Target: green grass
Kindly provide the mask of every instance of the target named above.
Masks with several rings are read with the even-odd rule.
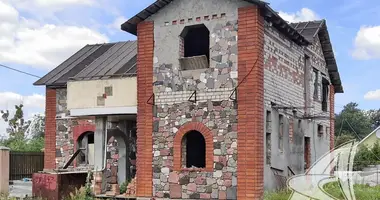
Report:
[[[354,185],[354,188],[356,199],[361,200],[379,200],[380,198],[380,186],[372,187],[365,185]],[[271,192],[266,192],[264,195],[264,200],[288,200],[289,196],[290,196],[291,192],[290,190],[283,190],[285,191]],[[326,192],[340,200],[345,200],[337,182],[333,182],[335,183],[330,183],[325,185],[324,188]]]

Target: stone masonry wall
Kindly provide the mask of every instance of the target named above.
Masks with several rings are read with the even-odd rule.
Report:
[[[155,43],[153,65],[153,89],[155,96],[155,112],[153,128],[153,194],[157,197],[164,197],[188,199],[194,199],[203,198],[236,199],[237,169],[237,109],[230,97],[238,83],[237,60],[237,54],[238,8],[250,5],[244,1],[230,0],[194,0],[190,1],[174,1],[147,20],[154,21],[154,39]],[[213,132],[214,144],[205,144],[213,146],[214,166],[212,171],[174,170],[173,142],[177,132],[186,122],[201,122]],[[182,50],[183,42],[179,36],[185,27],[198,24],[204,24],[210,32],[210,64],[208,68],[202,69],[181,71],[179,59],[183,54]],[[191,97],[196,90],[197,103],[188,102],[189,99],[195,100],[195,96]]]
[[[153,162],[154,167],[153,172],[154,193],[156,197],[168,197],[172,198],[195,199],[199,198],[208,199],[212,198],[229,199],[236,199],[236,186],[237,182],[236,175],[237,153],[237,113],[233,101],[214,101],[209,100],[206,102],[199,102],[197,105],[190,102],[185,102],[181,104],[165,104],[157,106],[157,114],[154,121],[153,146],[154,153]],[[174,138],[179,128],[188,122],[200,122],[212,130],[214,143],[205,145],[213,145],[214,167],[213,172],[183,171],[173,171],[173,145]]]
[[[81,118],[82,119],[69,117],[70,114],[67,108],[67,89],[56,89],[56,168],[62,168],[75,152],[76,140],[79,136],[74,136],[73,130],[75,126],[84,125],[94,125],[94,121],[90,118],[87,119]],[[74,165],[74,161],[70,167],[71,169]]]

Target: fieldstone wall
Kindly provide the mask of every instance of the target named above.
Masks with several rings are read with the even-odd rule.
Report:
[[[75,118],[69,117],[70,113],[67,107],[67,89],[56,89],[56,168],[62,168],[65,164],[71,157],[75,151],[76,142],[74,138],[73,129],[75,126],[87,124],[94,124],[94,121],[90,118]],[[74,169],[79,170],[86,169],[91,166],[78,166]],[[69,168],[73,168],[75,162],[73,162]]]
[[[184,102],[181,104],[163,104],[156,107],[157,112],[154,121],[153,142],[154,140],[153,175],[154,193],[156,197],[192,199],[196,199],[200,198],[205,199],[227,199],[236,199],[236,187],[237,181],[236,177],[237,151],[237,111],[234,102],[230,101],[213,101],[209,100],[206,102],[200,102],[196,104],[189,102]],[[213,145],[214,167],[213,172],[206,172],[199,170],[189,169],[181,171],[173,171],[173,145],[174,138],[179,128],[188,122],[201,122],[213,132],[213,144],[205,144],[208,145]]]

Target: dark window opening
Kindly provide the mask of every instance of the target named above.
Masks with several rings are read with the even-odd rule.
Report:
[[[267,131],[266,136],[266,161],[267,165],[271,165],[271,133],[268,133]]]
[[[306,137],[303,139],[305,140],[304,143],[304,164],[305,162],[304,168],[305,170],[309,168],[311,163],[311,151],[310,142],[310,138]]]
[[[182,70],[207,68],[209,64],[210,54],[210,47],[209,49],[210,41],[210,33],[206,26],[202,24],[198,25],[189,26],[185,27],[180,36],[180,44],[180,51],[179,49],[180,54],[183,58],[180,59],[181,66]]]
[[[84,133],[78,138],[77,143],[77,150],[80,149],[81,149],[80,154],[79,152],[78,158],[77,160],[78,164],[91,164],[93,163],[89,163],[89,155],[93,155],[93,152],[89,152],[94,150],[93,148],[89,148],[89,146],[93,146],[94,144],[94,133],[92,132],[87,132],[85,133]]]
[[[314,100],[318,100],[318,78],[319,80],[318,73],[318,72],[315,68],[313,71],[314,76],[313,74],[314,80],[314,92],[313,96]]]
[[[182,144],[187,146],[186,147],[182,149],[186,151],[184,152],[183,153],[183,157],[184,155],[186,159],[184,165],[186,168],[190,168],[194,167],[199,168],[205,168],[205,164],[206,146],[205,139],[202,134],[197,131],[191,131],[184,136]]]
[[[328,102],[329,90],[328,88],[329,84],[327,79],[323,78],[322,83],[323,83],[322,92],[322,111],[327,111],[328,107]]]
[[[323,136],[323,126],[322,125],[318,125],[318,130],[317,128],[318,134],[319,137]]]
[[[282,153],[283,149],[283,144],[284,128],[284,116],[280,114],[279,117],[279,123],[278,138],[278,148]]]

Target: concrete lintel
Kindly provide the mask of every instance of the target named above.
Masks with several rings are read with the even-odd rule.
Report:
[[[71,109],[70,112],[70,116],[91,116],[106,115],[125,114],[137,114],[137,107],[135,106],[131,106],[133,107],[117,107],[97,108],[93,108],[75,109]]]

